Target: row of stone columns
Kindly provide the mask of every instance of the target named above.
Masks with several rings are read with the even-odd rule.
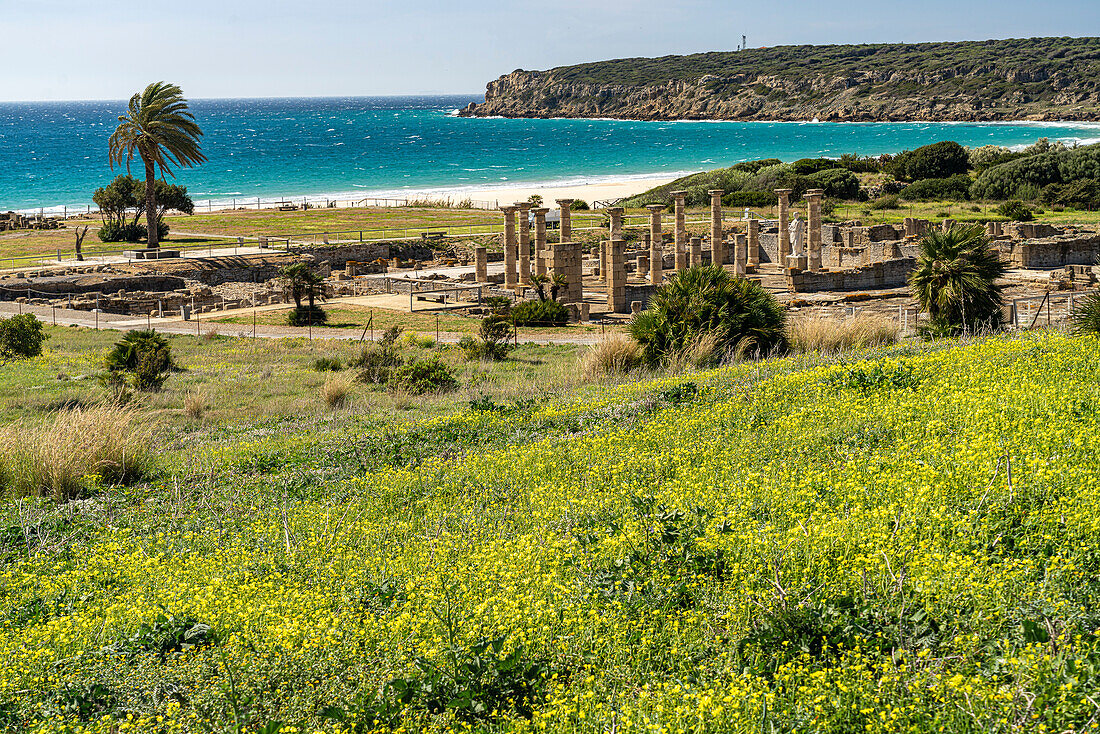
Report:
[[[505,288],[513,290],[531,285],[532,265],[531,259],[532,249],[530,213],[534,215],[534,274],[546,275],[548,267],[546,215],[551,210],[536,206],[529,202],[517,202],[517,204],[499,207],[504,215],[504,256]],[[571,236],[571,211],[572,199],[558,199],[557,203],[561,210],[559,243],[569,243]],[[480,283],[487,281],[487,274],[479,271],[475,275]]]

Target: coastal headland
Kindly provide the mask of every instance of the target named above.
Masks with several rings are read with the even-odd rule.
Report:
[[[1100,120],[1100,37],[1040,38],[934,43],[783,46],[654,58],[615,59],[537,71],[516,70],[487,84],[484,103],[472,103],[460,112],[465,116],[608,118],[647,120],[709,119],[714,120],[931,121]]]

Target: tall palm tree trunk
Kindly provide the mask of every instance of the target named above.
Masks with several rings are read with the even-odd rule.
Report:
[[[159,234],[157,218],[157,208],[155,186],[155,171],[153,158],[142,153],[143,160],[145,164],[146,174],[145,199],[145,209],[147,228],[147,249],[156,249],[159,245]]]

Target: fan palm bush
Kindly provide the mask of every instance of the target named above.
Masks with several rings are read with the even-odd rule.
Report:
[[[1075,332],[1084,335],[1100,336],[1100,291],[1092,291],[1081,299],[1076,305],[1071,316],[1071,321]]]
[[[909,280],[911,288],[922,309],[930,315],[930,332],[939,335],[951,335],[982,328],[992,329],[1001,326],[1002,289],[994,282],[1005,273],[1006,268],[979,225],[953,227],[946,231],[930,231],[920,239],[917,265]]]
[[[201,129],[195,122],[180,87],[163,82],[156,82],[147,86],[145,90],[131,97],[126,113],[118,117],[119,125],[109,139],[109,159],[112,167],[116,164],[125,164],[128,171],[136,151],[145,167],[145,213],[147,221],[147,242],[150,249],[157,247],[159,242],[159,214],[156,191],[156,172],[174,176],[171,166],[190,167],[207,161],[200,148]]]
[[[775,297],[755,282],[736,277],[718,266],[704,265],[680,271],[658,289],[648,309],[637,314],[630,325],[629,332],[642,347],[644,360],[652,365],[674,359],[676,355],[693,348],[703,339],[713,343],[715,355],[735,348],[747,352],[770,352],[786,349],[785,311]]]

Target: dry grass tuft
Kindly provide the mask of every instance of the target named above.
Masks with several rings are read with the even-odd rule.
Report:
[[[18,421],[0,430],[0,473],[7,491],[15,496],[50,495],[60,501],[77,498],[88,484],[128,480],[140,474],[147,460],[152,429],[136,425],[136,412],[118,405],[105,404],[86,409],[78,408],[58,412],[50,423]]]
[[[640,367],[642,363],[642,348],[634,339],[625,334],[612,334],[605,337],[587,349],[582,357],[581,364],[585,376],[589,378],[614,374],[626,374]]]
[[[207,405],[207,401],[205,395],[200,392],[192,392],[184,397],[184,412],[190,419],[199,420],[204,416]]]
[[[321,389],[321,395],[327,407],[332,410],[337,410],[343,408],[346,404],[354,380],[346,375],[341,374],[328,378]]]
[[[899,328],[896,322],[888,317],[873,314],[863,313],[851,318],[841,319],[825,317],[814,317],[790,320],[788,327],[789,340],[792,350],[798,352],[808,352],[835,353],[851,349],[861,349],[897,343],[899,336]]]
[[[705,332],[676,352],[668,355],[665,362],[665,369],[670,373],[674,374],[690,369],[703,369],[711,367],[718,363],[723,355],[719,342],[719,335],[714,332]]]

